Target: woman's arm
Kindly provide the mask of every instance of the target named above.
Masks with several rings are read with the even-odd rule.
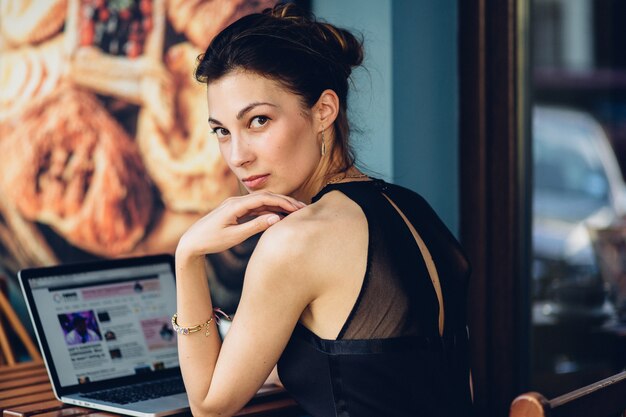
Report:
[[[205,328],[196,333],[178,336],[179,356],[185,384],[194,415],[231,415],[240,409],[255,393],[265,380],[281,354],[301,313],[310,301],[311,291],[296,282],[303,270],[294,271],[294,265],[301,263],[298,259],[304,252],[302,245],[294,244],[291,228],[278,225],[263,235],[250,261],[244,282],[242,297],[236,316],[222,347],[215,324],[210,324],[210,334],[205,337]],[[193,226],[181,239],[176,255],[178,322],[184,328],[204,323],[212,316],[212,306],[205,272],[204,254],[225,249],[272,225],[268,220],[272,212],[292,212],[303,206],[290,198],[262,193],[231,199]],[[250,215],[259,217],[239,225],[240,218]]]
[[[177,298],[177,321],[180,326],[189,327],[206,322],[213,315],[212,306],[203,257],[187,255],[178,249],[176,254]],[[221,342],[215,324],[211,323],[209,328],[211,334],[206,338],[204,329],[199,332],[187,335],[178,335],[178,341],[179,359],[187,393],[194,409],[193,399],[204,396],[211,382],[213,368],[205,364],[215,364],[221,346]],[[202,369],[202,372],[194,372],[194,368]],[[196,416],[196,410],[192,410]]]

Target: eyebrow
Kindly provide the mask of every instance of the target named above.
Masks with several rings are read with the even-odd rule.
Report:
[[[253,102],[248,105],[238,112],[236,116],[237,120],[238,120],[242,119],[245,115],[247,113],[256,107],[263,105],[268,105],[276,108],[278,106],[274,104],[267,102]],[[208,122],[211,123],[215,124],[222,125],[222,123],[215,119],[211,117],[209,117]]]

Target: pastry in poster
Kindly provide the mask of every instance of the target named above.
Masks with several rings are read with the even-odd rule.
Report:
[[[27,44],[33,44],[41,42],[60,30],[64,22],[67,5],[67,0],[2,0],[0,3],[0,35],[3,39],[3,43],[12,48]]]
[[[174,124],[171,98],[172,80],[162,62],[165,26],[165,0],[112,0],[107,2],[102,0],[69,0],[66,26],[67,44],[70,51],[69,77],[74,83],[101,94],[117,98],[131,104],[150,108],[157,116],[158,123],[165,129],[170,129]],[[154,101],[154,91],[161,100]]]
[[[208,115],[206,104],[206,87],[193,79],[193,71],[196,60],[201,51],[188,43],[181,43],[170,48],[165,59],[167,68],[175,83],[174,92],[177,124],[171,130],[163,130],[157,123],[157,116],[147,108],[140,112],[138,125],[137,140],[149,174],[161,193],[161,196],[167,208],[178,211],[205,212],[215,207],[226,198],[236,193],[238,189],[238,182],[221,157],[217,141],[210,137],[207,123]]]
[[[32,105],[17,118],[13,119],[8,129],[5,123],[5,135],[0,143],[0,154],[12,156],[3,162],[3,174],[0,180],[2,190],[25,218],[48,225],[73,245],[98,255],[110,257],[129,252],[145,235],[153,208],[153,191],[135,144],[128,135],[92,94],[70,86],[65,86],[46,99]]]
[[[17,49],[3,51],[0,61],[0,123],[20,113],[27,104],[47,96],[57,89],[67,71],[67,66],[64,53],[64,34],[59,35],[36,46],[27,45]]]
[[[242,16],[248,14],[258,12],[275,4],[277,0],[168,0],[167,5],[167,12],[170,22],[175,30],[180,33],[184,33],[189,40],[203,51],[207,48],[210,42],[219,31]]]

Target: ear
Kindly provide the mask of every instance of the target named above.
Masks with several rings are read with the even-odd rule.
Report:
[[[334,90],[328,89],[322,92],[317,102],[313,107],[314,120],[316,124],[316,129],[320,132],[332,126],[338,115],[340,105],[338,97]]]

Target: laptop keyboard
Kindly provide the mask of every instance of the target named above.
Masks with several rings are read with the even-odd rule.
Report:
[[[185,392],[182,378],[177,377],[158,381],[143,383],[129,386],[93,392],[87,394],[83,394],[83,397],[120,404],[126,404],[158,398]]]

